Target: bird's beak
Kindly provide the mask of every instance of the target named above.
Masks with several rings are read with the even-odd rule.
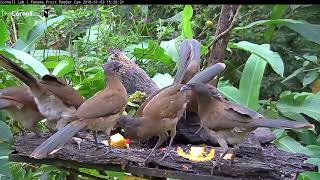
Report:
[[[181,87],[180,90],[181,91],[192,90],[192,88],[190,86],[186,85],[185,85]]]

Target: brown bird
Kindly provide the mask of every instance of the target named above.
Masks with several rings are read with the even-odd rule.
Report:
[[[189,49],[185,49],[188,51],[192,54],[191,58],[190,59],[190,63],[189,63],[182,81],[182,84],[185,84],[194,77],[194,75],[200,71],[201,56],[200,51],[200,47],[201,43],[196,40],[193,39],[188,41],[190,41],[190,44]],[[198,107],[196,95],[191,91],[189,92],[187,92],[187,94],[189,101],[187,105],[187,111],[191,111],[192,112],[197,113]],[[187,54],[187,52],[183,53],[186,54]]]
[[[247,135],[258,127],[283,128],[314,128],[313,124],[301,122],[296,122],[288,120],[276,119],[266,119],[260,114],[252,110],[241,105],[230,102],[224,99],[220,93],[215,87],[206,85],[200,82],[192,81],[194,82],[190,82],[181,88],[181,91],[192,90],[196,93],[198,101],[198,106],[199,110],[198,114],[201,121],[201,125],[208,133],[213,139],[216,142],[222,147],[223,153],[222,157],[218,160],[215,166],[219,164],[224,155],[228,152],[228,144],[234,145],[238,145],[244,140]]]
[[[9,59],[0,54],[0,66],[1,66],[27,85],[31,95],[33,96],[39,110],[43,116],[47,118],[46,124],[50,129],[54,130],[58,126],[58,129],[62,127],[66,124],[73,118],[77,108],[84,102],[84,98],[78,94],[78,92],[64,81],[52,75],[47,75],[43,76],[42,80],[38,80],[29,73],[20,67],[15,63]],[[58,121],[58,125],[56,125]]]
[[[165,154],[161,160],[165,158],[170,152],[171,146],[174,138],[176,134],[176,126],[178,121],[184,114],[188,100],[186,93],[179,91],[182,86],[181,82],[186,70],[188,60],[192,54],[187,55],[182,53],[190,46],[189,41],[184,41],[180,47],[180,52],[181,60],[175,77],[174,82],[171,86],[164,88],[154,95],[145,103],[138,109],[138,113],[134,118],[124,117],[120,118],[119,124],[125,131],[128,136],[133,139],[142,140],[142,141],[150,138],[154,136],[158,136],[159,138],[156,144],[150,153],[145,160],[145,161],[154,153],[157,148],[159,148],[168,137],[168,131],[170,131],[170,140],[169,145]],[[219,73],[223,71],[220,66],[222,64],[218,64],[211,72],[206,71],[207,75],[199,73],[197,77],[200,78],[199,81],[206,78],[210,72],[212,77]],[[224,70],[224,64],[223,67]]]
[[[194,75],[200,71],[200,64],[201,60],[200,47],[201,43],[194,39],[190,39],[192,40],[185,40],[188,41],[189,46],[188,46],[182,50],[184,51],[179,53],[185,56],[188,56],[190,53],[190,57],[189,62],[184,75],[181,83],[184,84],[186,84],[190,79],[194,77]],[[187,57],[182,57],[182,58],[186,58]]]
[[[75,116],[78,120],[73,121],[57,132],[44,142],[37,148],[33,151],[30,157],[39,158],[44,158],[49,154],[57,151],[58,150],[73,137],[76,133],[85,128],[94,131],[103,131],[109,136],[110,132],[117,122],[119,118],[124,111],[127,103],[127,94],[126,90],[117,76],[116,73],[121,67],[121,64],[117,61],[108,61],[104,66],[104,70],[107,80],[107,87],[103,90],[98,92],[92,97],[85,101],[78,109]],[[110,138],[108,138],[109,142],[109,148],[111,148],[110,144]],[[95,141],[97,146],[97,141],[95,136]]]
[[[182,85],[188,82],[195,74],[199,72],[200,68],[200,43],[196,40],[193,39],[189,40],[184,40],[180,47],[179,53],[181,57],[181,61],[179,63],[178,69],[174,79],[175,79],[174,82],[178,82],[180,80]],[[142,112],[144,108],[154,96],[170,86],[163,88],[157,92],[152,95],[142,103],[140,107],[137,111],[134,117],[140,117],[142,116]],[[197,108],[197,106],[196,102],[193,102],[197,99],[193,97],[192,98],[191,100],[192,104],[190,108],[194,112],[196,112]],[[192,96],[192,92],[187,94],[188,98]],[[186,67],[181,67],[181,66],[185,66]]]
[[[36,124],[44,118],[40,112],[39,112],[36,104],[33,98],[28,92],[27,87],[21,86],[17,86],[19,87],[13,87],[5,88],[0,90],[0,110],[4,110],[8,112],[9,115],[12,119],[13,125],[19,129],[22,133],[24,133],[24,129],[20,127],[18,123],[20,123],[24,128],[33,132],[39,135],[36,129]]]

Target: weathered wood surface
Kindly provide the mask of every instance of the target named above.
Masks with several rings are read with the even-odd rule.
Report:
[[[22,161],[26,162],[50,164],[58,166],[72,167],[85,167],[108,170],[122,170],[139,175],[143,175],[159,177],[170,177],[184,179],[276,179],[295,179],[298,173],[308,170],[312,170],[316,169],[313,165],[302,163],[308,158],[304,155],[285,152],[278,149],[271,144],[263,146],[261,150],[257,147],[245,145],[241,147],[232,165],[226,162],[221,165],[221,172],[215,169],[212,177],[210,174],[212,163],[211,161],[198,163],[192,162],[177,155],[175,151],[172,151],[171,156],[160,162],[159,161],[164,154],[162,150],[158,150],[155,156],[151,158],[147,165],[143,165],[143,161],[150,151],[150,149],[146,148],[114,149],[107,155],[103,154],[107,151],[107,147],[101,144],[102,148],[96,150],[91,134],[82,131],[78,136],[82,139],[80,150],[75,141],[69,141],[64,147],[54,154],[45,159],[37,160],[27,157],[34,149],[50,136],[50,134],[43,134],[41,138],[31,133],[21,136],[16,137],[15,151],[10,157],[12,161]],[[184,149],[190,148],[185,145],[178,145]],[[220,148],[215,148],[218,155],[221,151]],[[99,135],[100,141],[104,139],[103,135]],[[205,149],[209,150],[210,146]]]
[[[118,61],[123,65],[118,73],[118,75],[120,78],[122,83],[125,87],[127,91],[128,94],[132,94],[137,91],[141,91],[146,93],[148,97],[149,96],[158,91],[159,89],[153,80],[149,77],[145,71],[141,68],[133,61],[129,59],[126,55],[122,53],[118,50],[114,50],[113,54],[112,59]]]

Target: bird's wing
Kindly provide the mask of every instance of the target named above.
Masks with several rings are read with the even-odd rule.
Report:
[[[16,100],[9,96],[0,96],[0,109],[2,109],[15,106],[16,107],[21,108],[25,105],[16,101]]]
[[[226,101],[225,102],[225,110],[229,110],[229,111],[231,110],[242,115],[247,116],[253,119],[263,118],[263,116],[259,113],[257,113],[257,112],[253,110],[238,104],[233,103]],[[248,118],[238,118],[240,119],[235,119],[240,122],[243,121],[247,122],[248,120]]]
[[[165,87],[161,89],[160,90],[153,94],[141,104],[136,113],[134,117],[142,117],[143,115],[143,111],[148,104],[151,100],[155,96],[165,89],[171,86],[166,86],[168,87]]]
[[[157,95],[152,98],[144,109],[142,114],[150,114],[155,117],[159,117],[160,119],[167,118],[172,118],[176,117],[178,112],[181,111],[181,108],[186,108],[184,107],[187,102],[187,98],[185,93],[184,92],[180,92],[180,88],[183,86],[180,84],[175,84],[158,93]]]
[[[0,90],[0,99],[2,99],[2,105],[6,104],[5,103],[5,102],[10,104],[10,106],[15,106],[19,108],[23,107],[25,105],[37,111],[38,110],[33,97],[28,93],[28,88],[24,86],[17,86],[19,87],[15,87],[5,88]]]
[[[82,96],[80,96],[76,90],[72,87],[67,84],[61,79],[59,79],[53,76],[43,76],[47,78],[43,78],[40,82],[47,89],[63,102],[67,105],[76,107],[76,108],[80,106],[85,100]]]
[[[79,118],[89,118],[87,119],[102,117],[114,114],[119,113],[124,110],[125,107],[127,102],[127,97],[109,89],[110,90],[104,90],[97,93],[92,97],[84,102],[78,109],[75,115]]]

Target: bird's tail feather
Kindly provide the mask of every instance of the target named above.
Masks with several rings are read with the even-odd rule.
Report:
[[[199,43],[200,44],[197,40],[192,39],[190,40],[186,40],[181,43],[179,51],[180,57],[179,66],[178,66],[176,74],[174,79],[174,83],[181,83],[186,72],[188,66],[193,59],[200,59],[200,47]],[[195,56],[199,56],[199,57],[193,57]]]
[[[30,87],[30,86],[34,86],[37,85],[37,81],[32,75],[8,58],[0,54],[0,66],[1,66],[5,69],[11,73],[17,78],[24,82],[24,83]]]
[[[60,130],[54,134],[44,142],[31,153],[30,157],[37,158],[35,159],[40,159],[45,157],[49,154],[51,154],[57,151],[65,144],[78,132],[86,126],[86,123],[85,123],[80,120],[78,120],[71,123],[70,123]]]
[[[257,119],[253,121],[249,124],[249,125],[253,127],[265,127],[276,128],[293,129],[299,128],[314,129],[314,125],[306,122],[300,122],[287,120],[281,119]]]
[[[189,80],[188,84],[197,82],[201,82],[205,84],[212,80],[213,78],[223,72],[226,66],[224,63],[217,63],[213,65],[208,67],[205,69],[197,73],[193,78]]]

